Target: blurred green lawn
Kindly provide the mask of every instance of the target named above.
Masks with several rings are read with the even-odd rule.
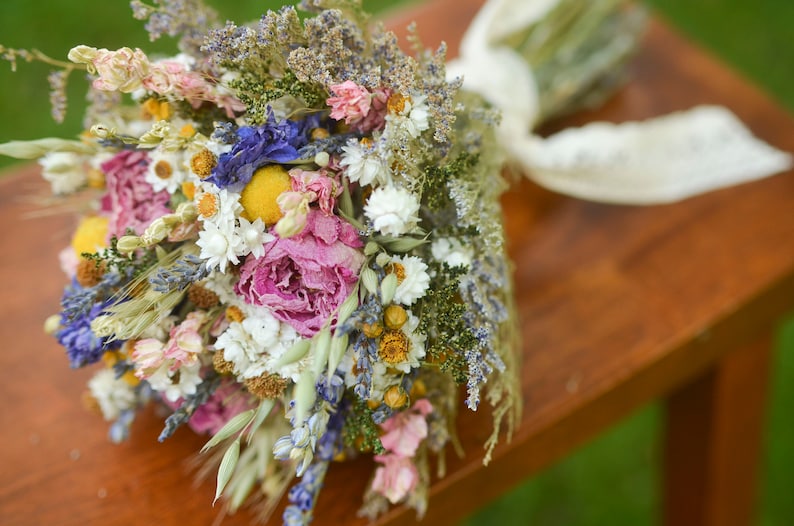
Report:
[[[653,405],[618,426],[462,523],[466,526],[501,524],[566,525],[653,525],[659,523],[658,464],[660,457],[659,433],[663,417],[660,406]],[[794,47],[790,29],[794,19],[794,3],[790,0],[648,0],[654,7],[697,42],[710,49],[764,88],[790,110],[794,108]],[[56,58],[65,57],[68,48],[79,43],[110,48],[132,45],[165,52],[173,49],[170,42],[149,43],[140,23],[131,18],[126,1],[58,0],[4,0],[0,5],[0,42],[9,47],[38,48]],[[767,430],[758,525],[779,526],[794,524],[794,500],[790,496],[794,481],[794,420],[791,409],[794,404],[794,319],[782,324],[777,339]],[[81,79],[74,77],[70,94],[71,111],[64,125],[54,125],[49,118],[47,67],[37,64],[20,64],[18,73],[12,74],[6,64],[0,63],[0,141],[48,136],[74,136],[81,130]],[[227,19],[249,20],[278,1],[246,0],[227,2],[209,0]],[[370,0],[370,8],[393,5],[400,0]],[[0,169],[12,162],[0,159]]]

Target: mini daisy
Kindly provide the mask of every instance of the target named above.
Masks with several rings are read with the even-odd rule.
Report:
[[[426,336],[416,330],[420,320],[408,310],[408,319],[401,329],[384,331],[380,338],[378,350],[378,356],[388,369],[395,369],[407,374],[413,368],[420,367],[420,361],[426,354],[424,343]]]
[[[175,193],[188,178],[188,173],[184,151],[179,150],[173,151],[167,151],[161,148],[156,148],[150,152],[150,162],[144,179],[150,184],[155,191],[167,190],[171,194]]]
[[[416,226],[419,220],[418,214],[420,205],[415,195],[404,189],[392,186],[376,188],[369,198],[364,208],[365,215],[371,221],[373,228],[383,234],[397,237],[412,231]]]

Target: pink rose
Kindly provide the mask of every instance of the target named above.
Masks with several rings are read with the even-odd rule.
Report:
[[[387,498],[393,504],[398,503],[410,493],[416,485],[419,477],[417,469],[410,458],[403,458],[396,455],[379,455],[374,457],[376,461],[384,464],[376,469],[371,489]]]
[[[326,216],[318,210],[310,210],[305,227],[299,235],[288,238],[277,238],[265,246],[265,255],[259,259],[249,255],[241,268],[239,281],[235,287],[235,292],[251,304],[269,307],[274,317],[291,325],[301,336],[310,337],[320,330],[326,321],[351,292],[358,278],[358,272],[365,258],[359,249],[362,244],[354,227],[335,216]]]
[[[372,96],[367,89],[358,85],[352,81],[348,80],[340,84],[332,85],[330,88],[334,96],[328,98],[326,102],[331,108],[330,117],[336,120],[344,120],[346,124],[354,124],[359,122],[366,117],[370,109]]]
[[[102,209],[110,215],[108,236],[124,236],[127,228],[133,229],[138,235],[142,234],[152,221],[171,212],[167,205],[170,197],[167,191],[155,192],[145,178],[149,160],[146,153],[140,151],[124,150],[100,166],[106,175],[107,194],[103,198]]]

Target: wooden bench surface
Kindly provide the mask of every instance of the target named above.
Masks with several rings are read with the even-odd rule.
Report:
[[[733,350],[761,338],[794,303],[794,179],[789,173],[670,205],[642,208],[588,203],[547,192],[526,181],[516,184],[503,199],[523,335],[523,418],[511,443],[502,440],[488,469],[481,468],[482,445],[490,430],[490,414],[462,411],[458,427],[467,455],[461,459],[448,452],[448,476],[434,484],[426,524],[452,524],[646,403],[671,394],[706,371]],[[163,419],[150,408],[134,424],[132,440],[118,446],[106,439],[107,423],[83,409],[80,399],[91,370],[70,371],[63,350],[41,330],[44,319],[57,311],[64,278],[58,268],[57,252],[66,244],[74,225],[72,217],[60,213],[33,218],[47,189],[32,166],[0,180],[0,244],[3,256],[0,260],[0,334],[5,346],[0,355],[3,445],[0,454],[0,519],[3,524],[114,525],[141,524],[211,524],[218,510],[211,507],[214,480],[194,486],[187,465],[206,439],[184,430],[161,445],[156,442]],[[794,151],[794,120],[756,88],[656,20],[631,68],[631,82],[602,108],[556,124],[557,128],[598,119],[616,122],[645,118],[703,103],[727,104],[758,135],[783,150]],[[364,459],[334,466],[320,496],[314,525],[367,523],[354,517],[372,466]],[[434,45],[443,37],[453,49],[480,1],[441,0],[413,9],[426,44]],[[412,524],[414,512],[397,508],[376,523],[382,525]],[[253,515],[245,511],[223,521],[225,525],[248,524]],[[405,26],[399,14],[392,25]]]

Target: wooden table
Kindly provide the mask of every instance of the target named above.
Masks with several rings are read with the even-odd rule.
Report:
[[[644,208],[593,204],[549,193],[527,182],[518,183],[504,198],[524,344],[522,380],[525,412],[513,442],[501,444],[487,470],[479,463],[490,420],[486,412],[463,414],[459,427],[467,457],[449,456],[449,475],[434,484],[426,524],[453,524],[649,401],[664,398],[667,410],[664,511],[666,524],[728,525],[750,524],[769,362],[769,332],[781,315],[794,305],[794,178],[787,174],[665,206]],[[150,411],[136,421],[132,440],[118,447],[107,442],[105,422],[81,408],[80,396],[90,371],[69,371],[63,351],[40,330],[45,317],[55,312],[63,281],[55,257],[74,225],[65,215],[26,219],[37,208],[24,197],[45,192],[32,167],[0,181],[0,221],[2,232],[0,335],[6,346],[0,356],[3,445],[0,455],[0,521],[5,525],[31,524],[88,525],[210,524],[217,510],[211,509],[212,481],[193,487],[186,462],[205,440],[184,430],[162,445],[156,442],[162,419]],[[632,68],[632,81],[603,108],[561,123],[557,127],[598,119],[616,121],[644,118],[702,103],[729,105],[755,133],[784,150],[794,151],[794,121],[762,93],[660,23],[655,21]],[[365,524],[354,516],[371,466],[363,461],[334,466],[318,505],[315,524]],[[445,38],[453,49],[480,0],[439,0],[413,11],[429,46]],[[413,524],[414,513],[397,508],[376,524]],[[244,512],[224,521],[224,525],[246,524],[252,516]]]

